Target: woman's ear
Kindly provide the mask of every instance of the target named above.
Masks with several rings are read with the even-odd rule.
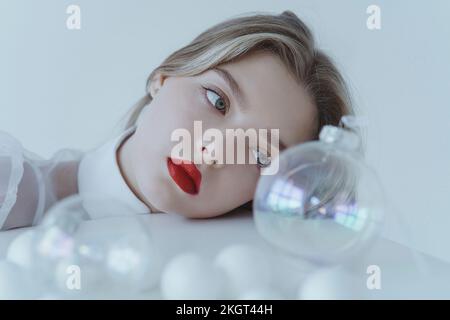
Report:
[[[149,92],[152,98],[153,97],[154,97],[160,89],[162,86],[166,77],[162,75],[159,73],[157,73],[153,78],[150,83],[149,88]]]

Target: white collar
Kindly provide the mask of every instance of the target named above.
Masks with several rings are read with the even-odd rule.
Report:
[[[131,127],[117,137],[108,141],[96,149],[88,152],[84,155],[80,163],[78,171],[78,187],[80,195],[84,194],[90,197],[107,198],[115,199],[126,205],[132,212],[128,213],[142,214],[151,212],[149,208],[139,199],[129,187],[121,173],[117,161],[116,154],[117,150],[121,143],[135,131],[136,127]]]

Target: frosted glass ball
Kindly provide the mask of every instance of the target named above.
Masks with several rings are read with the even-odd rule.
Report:
[[[33,252],[34,268],[41,277],[41,281],[51,290],[57,290],[66,294],[93,298],[102,296],[106,294],[118,297],[125,297],[134,292],[139,292],[154,287],[159,276],[160,261],[148,229],[141,220],[143,215],[130,214],[131,210],[124,204],[114,199],[88,197],[79,195],[75,195],[59,202],[50,209],[36,230]],[[75,275],[74,271],[80,275],[81,290],[72,287],[68,284]],[[79,272],[74,267],[79,268]]]
[[[240,293],[237,298],[239,300],[282,300],[286,298],[277,290],[271,287],[267,287],[263,286],[259,288],[256,288]]]
[[[54,286],[58,287],[59,277],[60,273],[57,269],[59,264],[70,259],[75,259],[77,248],[77,236],[79,239],[79,231],[83,221],[89,220],[89,216],[83,206],[83,199],[78,196],[72,196],[56,203],[48,210],[40,224],[35,230],[34,245],[32,250],[33,258],[33,268],[36,272],[42,283],[50,288]]]
[[[328,264],[339,263],[344,259],[363,251],[379,233],[384,211],[384,194],[376,173],[365,164],[360,154],[354,148],[352,134],[341,128],[325,126],[321,133],[321,139],[305,143],[286,149],[276,159],[279,168],[275,174],[261,175],[254,197],[254,218],[257,230],[263,238],[284,252],[320,264]]]
[[[143,292],[154,288],[158,283],[161,274],[163,258],[151,239],[146,233],[140,232],[136,232],[130,234],[122,235],[116,238],[108,247],[106,258],[106,264],[109,275],[119,288],[130,291]]]
[[[258,289],[263,286],[269,286],[272,279],[272,269],[268,258],[261,249],[253,246],[242,244],[234,244],[226,247],[219,252],[215,259],[214,263],[224,271],[228,277],[227,287],[229,292],[235,297],[244,292],[248,292],[252,290]]]
[[[80,253],[76,250],[70,256],[59,260],[56,265],[53,281],[57,289],[62,293],[69,297],[78,296],[82,296],[83,298],[94,297],[97,295],[101,296],[104,292],[108,292],[110,289],[110,285],[103,259],[102,260],[98,260]]]
[[[168,299],[184,300],[199,299],[222,299],[226,296],[225,285],[225,275],[222,270],[207,259],[194,253],[183,253],[172,258],[164,268],[161,280],[161,290],[163,298]]]
[[[16,264],[22,268],[26,270],[31,268],[33,264],[32,259],[32,251],[35,234],[34,230],[26,230],[15,237],[8,247],[6,256],[7,260]]]
[[[366,299],[368,290],[365,286],[366,282],[364,277],[354,275],[341,267],[337,266],[338,267],[324,268],[320,269],[308,275],[299,287],[297,298],[303,300],[336,300],[359,299]]]

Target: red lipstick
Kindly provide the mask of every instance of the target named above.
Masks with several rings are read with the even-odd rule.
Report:
[[[176,159],[177,165],[170,156],[167,160],[167,164],[168,170],[170,175],[174,181],[181,189],[187,193],[194,195],[198,193],[200,189],[201,181],[201,174],[196,165],[189,161],[182,159],[184,160]]]

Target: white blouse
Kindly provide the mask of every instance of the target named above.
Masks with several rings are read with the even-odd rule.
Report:
[[[141,214],[150,213],[149,209],[134,193],[129,187],[120,171],[116,156],[117,150],[120,146],[134,131],[136,127],[132,127],[118,136],[110,140],[98,148],[85,154],[80,163],[78,174],[78,186],[80,195],[85,195],[99,199],[112,199],[128,208],[126,214]]]
[[[95,197],[111,197],[126,205],[130,209],[130,213],[150,213],[150,209],[136,196],[128,186],[121,173],[118,165],[116,155],[117,149],[126,138],[135,131],[134,127],[108,141],[99,147],[85,153],[75,150],[67,149],[59,150],[51,159],[46,160],[25,149],[18,140],[6,133],[0,131],[0,230],[7,230],[15,228],[32,226],[40,223],[45,212],[55,203],[64,197],[64,185],[78,186],[79,193]]]

